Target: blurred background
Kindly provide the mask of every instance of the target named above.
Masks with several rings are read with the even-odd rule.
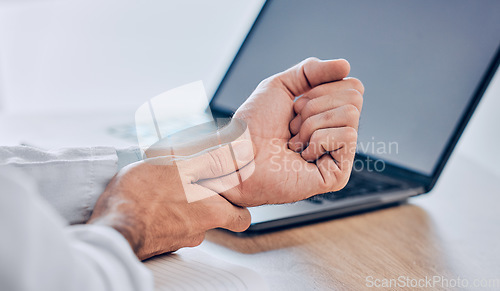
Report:
[[[127,146],[133,143],[129,137],[134,111],[148,99],[169,89],[197,80],[203,80],[210,97],[214,92],[264,2],[260,0],[189,0],[185,1],[75,0],[0,1],[0,145],[24,143],[47,148],[99,145]],[[500,118],[496,111],[500,108],[500,74],[497,73],[458,146],[458,150],[500,175],[500,157],[496,152],[499,142]]]
[[[182,1],[84,0],[56,1],[52,0],[22,1],[0,1],[0,32],[2,75],[2,108],[13,112],[84,111],[99,109],[103,110],[134,109],[144,101],[168,89],[197,80],[203,80],[210,96],[220,80],[264,1],[246,0]]]

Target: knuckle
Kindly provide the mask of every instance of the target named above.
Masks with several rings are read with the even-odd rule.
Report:
[[[348,89],[349,94],[350,94],[349,98],[353,105],[355,105],[358,109],[359,111],[362,107],[363,103],[363,96],[358,90],[352,89]]]
[[[359,93],[364,94],[364,86],[362,82],[358,79],[353,77],[351,77],[347,80],[350,82],[352,88],[358,91]]]
[[[335,115],[335,110],[329,110],[324,112],[317,116],[322,120],[327,123],[329,121],[333,119]]]
[[[343,108],[344,112],[348,119],[353,120],[355,120],[359,119],[360,113],[359,109],[354,105],[352,104],[347,104],[343,106]]]
[[[269,86],[274,85],[279,81],[278,79],[278,75],[276,74],[277,75],[273,75],[269,77],[268,77],[260,82],[257,87],[258,88],[264,88]]]
[[[317,113],[318,108],[317,99],[313,99],[309,101],[308,101],[304,107],[303,111],[302,116],[307,119],[309,117]]]
[[[308,63],[319,62],[319,59],[316,57],[309,57],[305,59],[304,62],[304,63]]]

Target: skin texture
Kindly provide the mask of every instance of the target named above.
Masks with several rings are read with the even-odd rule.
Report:
[[[245,206],[252,206],[293,202],[307,198],[316,194],[341,190],[347,182],[351,172],[357,140],[357,132],[360,114],[362,108],[364,88],[359,80],[352,78],[346,78],[350,69],[349,63],[344,60],[321,61],[314,58],[310,58],[284,72],[275,75],[261,82],[253,93],[237,111],[234,117],[245,121],[248,125],[254,146],[255,160],[255,169],[252,175],[238,186],[226,191],[220,191],[205,181],[199,183],[214,190],[236,205]],[[294,103],[295,97],[302,96]]]
[[[111,226],[122,234],[128,241],[139,259],[143,260],[156,255],[177,250],[182,247],[190,247],[199,245],[203,241],[206,230],[217,228],[225,228],[237,232],[245,230],[250,225],[250,215],[247,209],[235,206],[216,193],[207,193],[205,198],[188,204],[184,191],[184,187],[193,187],[198,194],[211,191],[196,185],[183,185],[176,163],[166,162],[159,164],[144,162],[139,162],[124,168],[114,177],[98,200],[88,223]],[[212,167],[210,164],[200,164],[200,166]],[[197,173],[184,173],[189,176]],[[195,166],[192,170],[199,170]]]
[[[275,75],[261,82],[249,98],[237,111],[234,117],[246,123],[251,139],[233,144],[232,149],[226,146],[189,159],[174,160],[168,159],[154,159],[133,164],[123,169],[114,177],[98,200],[89,222],[111,226],[124,235],[140,259],[145,259],[158,254],[174,251],[182,247],[195,246],[201,243],[207,230],[219,227],[237,231],[244,231],[250,225],[250,216],[246,206],[292,202],[304,199],[316,194],[343,189],[350,175],[356,147],[358,123],[363,101],[364,88],[359,80],[347,77],[350,67],[346,60],[321,61],[314,58],[310,58],[284,72]],[[234,155],[238,160],[235,164]]]

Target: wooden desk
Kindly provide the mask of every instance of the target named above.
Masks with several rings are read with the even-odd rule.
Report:
[[[272,290],[321,290],[334,289],[349,290],[372,289],[366,286],[376,279],[397,279],[401,275],[413,279],[437,276],[450,280],[459,277],[473,284],[475,279],[490,280],[489,285],[500,289],[500,182],[500,178],[463,156],[454,156],[448,165],[436,188],[428,195],[411,199],[409,204],[368,213],[251,237],[239,237],[225,231],[215,230],[208,233],[207,238],[200,248],[227,261],[247,266],[262,274],[267,280]],[[438,285],[433,285],[438,289],[445,289]]]

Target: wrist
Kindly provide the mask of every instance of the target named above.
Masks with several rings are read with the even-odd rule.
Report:
[[[122,213],[109,213],[102,215],[92,215],[92,216],[87,223],[88,224],[98,225],[110,227],[114,229],[122,235],[128,242],[131,248],[134,252],[140,259],[139,253],[142,248],[144,244],[144,238],[140,234],[138,230],[142,229],[140,225],[138,225],[139,221],[135,220],[129,216]]]

